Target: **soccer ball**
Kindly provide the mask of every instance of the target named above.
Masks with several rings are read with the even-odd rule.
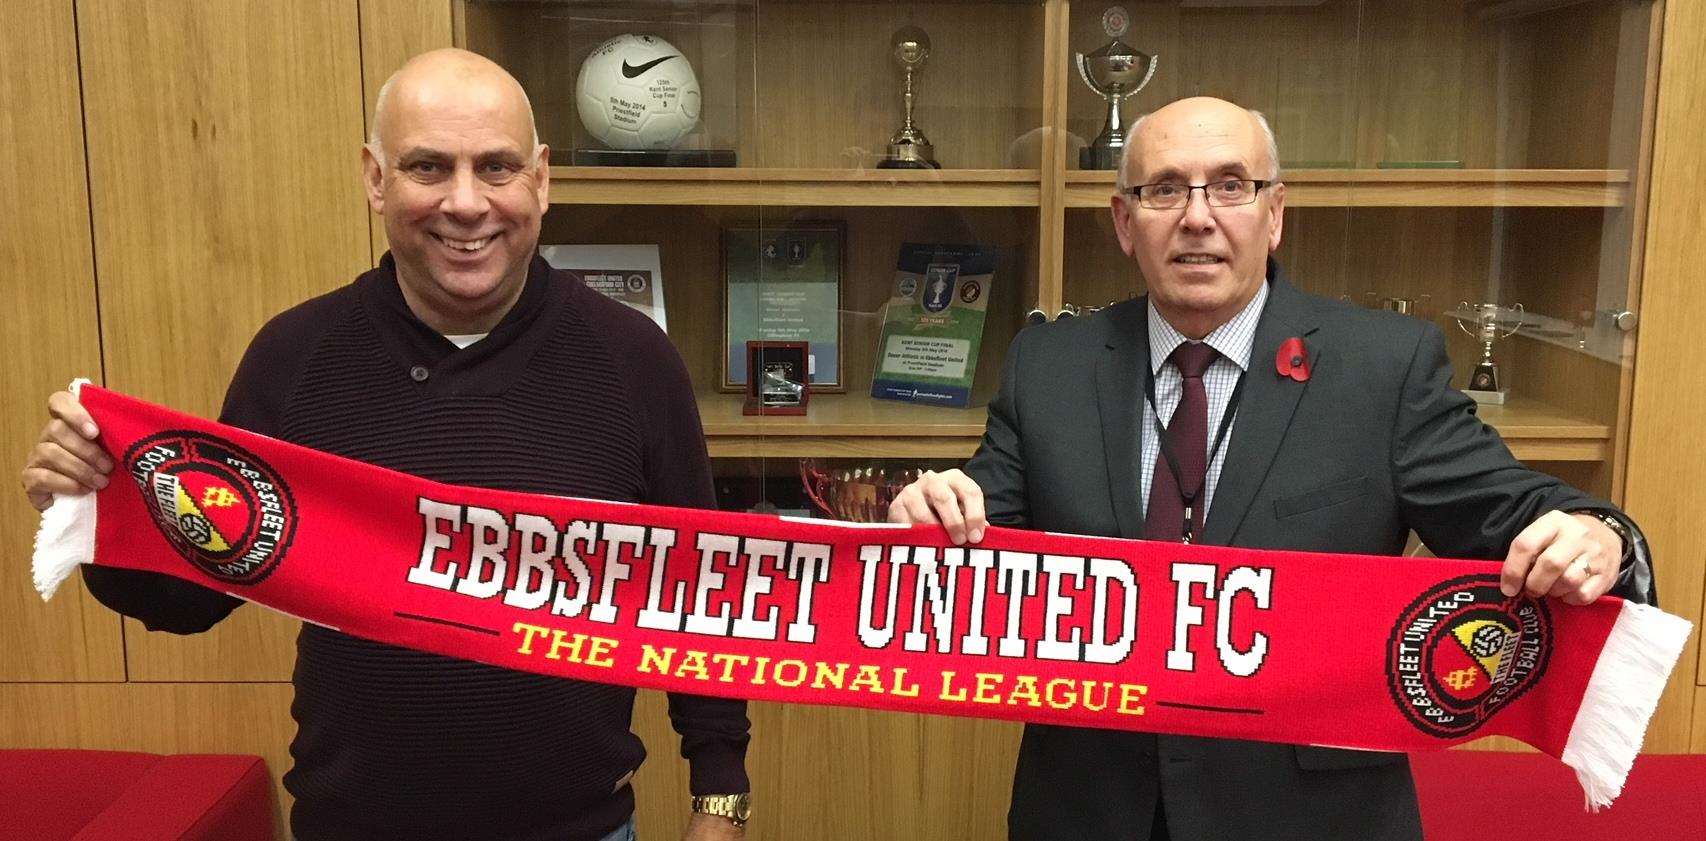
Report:
[[[616,150],[668,150],[697,126],[702,95],[694,70],[679,50],[657,36],[625,34],[607,40],[592,51],[581,66],[577,86],[577,105],[580,119],[590,135]]]

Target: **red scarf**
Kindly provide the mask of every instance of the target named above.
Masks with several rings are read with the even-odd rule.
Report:
[[[59,498],[45,515],[34,561],[44,598],[81,562],[170,574],[357,637],[522,670],[675,692],[1144,731],[1396,751],[1436,749],[1496,733],[1522,740],[1574,767],[1594,808],[1616,797],[1691,625],[1659,610],[1607,597],[1587,607],[1499,594],[1498,563],[1250,550],[990,529],[977,547],[954,548],[937,527],[873,526],[595,501],[445,485],[267,438],[86,386],[80,392],[118,466],[108,487],[92,495]]]

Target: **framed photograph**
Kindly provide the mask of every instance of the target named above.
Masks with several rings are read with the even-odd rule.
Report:
[[[748,342],[801,343],[807,347],[805,380],[815,392],[845,391],[841,327],[842,281],[845,274],[845,230],[839,222],[810,222],[779,225],[736,225],[722,230],[723,334],[721,389],[727,392],[744,392],[751,377],[747,352]]]
[[[745,349],[746,369],[751,372],[745,388],[746,398],[742,414],[751,415],[806,415],[811,387],[808,382],[809,349],[806,342],[791,342],[748,341]]]

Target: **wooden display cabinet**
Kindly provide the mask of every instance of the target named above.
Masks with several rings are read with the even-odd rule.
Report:
[[[734,103],[706,103],[702,143],[735,148],[740,166],[732,168],[553,167],[554,182],[542,242],[659,242],[671,337],[688,361],[713,457],[966,458],[976,447],[1005,348],[1042,292],[1040,249],[1044,122],[1042,62],[1022,59],[1048,40],[1042,3],[698,3],[474,3],[457,4],[454,22],[460,43],[496,59],[518,75],[535,103],[542,141],[560,150],[591,145],[574,106],[575,84],[584,53],[605,38],[625,32],[656,32],[692,60],[706,97],[722,90]],[[721,326],[713,316],[721,302],[718,230],[733,223],[783,227],[795,222],[839,222],[847,230],[842,325],[846,393],[815,393],[806,417],[743,416],[738,395],[717,394]],[[902,242],[987,244],[1000,254],[978,363],[973,409],[945,409],[869,398],[882,314]],[[918,79],[916,121],[934,143],[942,170],[887,170],[876,166],[902,117],[899,71],[890,60],[890,35],[906,24],[922,25],[932,38],[932,52]]]
[[[466,2],[452,7],[457,40],[516,72],[533,97],[544,141],[561,150],[592,144],[574,112],[575,79],[586,49],[612,34],[652,31],[674,40],[697,68],[708,100],[700,140],[737,150],[736,168],[556,167],[545,242],[661,242],[672,335],[693,372],[714,457],[963,458],[975,449],[1001,356],[1028,310],[1107,303],[1142,291],[1135,269],[1118,251],[1107,212],[1113,173],[1077,170],[1077,150],[1100,130],[1103,101],[1079,80],[1071,58],[1109,41],[1100,20],[1109,3],[1027,2]],[[1385,0],[1266,3],[1172,0],[1124,3],[1133,23],[1123,40],[1160,60],[1152,83],[1125,103],[1132,116],[1184,95],[1216,94],[1264,111],[1279,137],[1289,208],[1281,260],[1299,286],[1363,304],[1403,296],[1445,331],[1458,370],[1471,368],[1480,349],[1446,314],[1461,301],[1521,302],[1536,317],[1527,332],[1496,347],[1512,391],[1509,403],[1481,410],[1521,457],[1617,495],[1633,343],[1615,317],[1635,311],[1660,11],[1652,2],[1462,2],[1422,4]],[[745,418],[732,399],[716,394],[718,326],[707,318],[719,301],[716,231],[729,222],[785,223],[801,219],[841,221],[849,232],[843,325],[848,391],[819,397],[805,418]],[[938,409],[868,399],[880,311],[900,242],[992,242],[1003,253],[971,410]],[[899,78],[887,41],[904,24],[925,28],[933,49],[920,77],[916,121],[936,145],[941,171],[899,171],[874,168],[901,117]]]
[[[660,242],[672,338],[688,363],[723,492],[775,504],[798,494],[797,458],[950,466],[976,450],[1003,353],[1028,312],[1121,300],[1143,291],[1135,266],[1119,252],[1108,210],[1114,173],[1078,170],[1078,150],[1099,132],[1106,108],[1073,69],[1073,55],[1108,43],[1100,21],[1111,2],[877,2],[525,3],[467,0],[453,6],[456,42],[500,60],[531,90],[547,143],[586,143],[571,104],[580,54],[562,45],[631,31],[715,26],[725,41],[682,50],[733,77],[731,108],[705,128],[737,149],[740,166],[728,169],[556,167],[545,242]],[[1121,3],[1131,15],[1125,42],[1160,59],[1152,83],[1124,104],[1128,119],[1184,95],[1214,94],[1265,112],[1277,134],[1288,194],[1282,265],[1303,289],[1365,305],[1405,297],[1445,332],[1460,384],[1481,350],[1448,316],[1459,302],[1523,303],[1535,323],[1495,348],[1511,393],[1507,404],[1479,409],[1520,458],[1602,496],[1622,499],[1640,293],[1663,4],[1649,0],[1263,0],[1168,0]],[[838,794],[802,793],[778,815],[777,837],[998,837],[1018,728],[999,723],[756,705],[755,724],[765,741],[751,759],[761,795],[778,779],[816,779]],[[733,221],[784,224],[794,219],[839,221],[848,233],[843,322],[846,393],[815,396],[804,418],[745,418],[736,398],[715,393],[719,347],[717,230]],[[993,243],[1001,253],[971,409],[941,409],[869,399],[879,319],[900,242]],[[886,45],[902,25],[925,28],[934,47],[920,78],[916,122],[934,144],[943,170],[898,172],[874,167],[901,118],[900,77]],[[850,762],[823,759],[821,744],[857,745]],[[1657,729],[1671,746],[1683,715],[1674,710]],[[895,819],[862,811],[882,791]],[[953,757],[946,777],[926,773],[934,755]],[[675,828],[668,814],[647,816],[648,828]],[[889,780],[876,769],[902,769],[906,780]]]

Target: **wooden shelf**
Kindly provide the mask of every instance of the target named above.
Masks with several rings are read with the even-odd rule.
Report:
[[[1505,405],[1481,405],[1478,414],[1490,425],[1497,429],[1518,459],[1530,462],[1561,461],[1602,461],[1608,459],[1612,453],[1611,426],[1573,416],[1560,408],[1533,400],[1512,396]]]
[[[730,394],[699,394],[699,407],[711,457],[839,457],[862,458],[967,458],[976,450],[987,417],[985,408],[955,409],[876,400],[861,394],[822,394],[811,397],[808,415],[764,417],[742,415],[742,396]],[[1518,458],[1529,462],[1602,461],[1610,456],[1612,435],[1609,425],[1573,417],[1557,407],[1514,396],[1505,406],[1480,406],[1480,416],[1497,429]]]
[[[738,394],[703,394],[699,394],[699,407],[711,457],[770,457],[967,458],[974,452],[983,432],[987,414],[983,407],[960,409],[916,405],[897,401],[875,400],[864,394],[814,394],[810,399],[807,416],[748,416],[742,414],[743,396]]]
[[[1037,207],[1040,199],[1040,173],[1036,170],[931,170],[595,167],[552,166],[551,204],[573,204],[783,206],[908,206],[931,207],[976,206]]]
[[[585,167],[552,167],[552,204],[986,207],[1037,207],[1040,201],[1040,173],[1036,170],[893,170],[855,169]],[[1296,169],[1286,172],[1287,204],[1293,207],[1524,207],[1616,207],[1625,205],[1630,188],[1627,170]],[[1072,170],[1064,173],[1065,205],[1074,208],[1106,208],[1115,177],[1113,172]]]
[[[1613,207],[1625,205],[1630,188],[1627,170],[1561,170],[1339,169],[1298,169],[1284,172],[1288,207],[1523,207]],[[1112,171],[1066,171],[1065,176],[1066,206],[1077,208],[1106,208],[1116,178]]]

